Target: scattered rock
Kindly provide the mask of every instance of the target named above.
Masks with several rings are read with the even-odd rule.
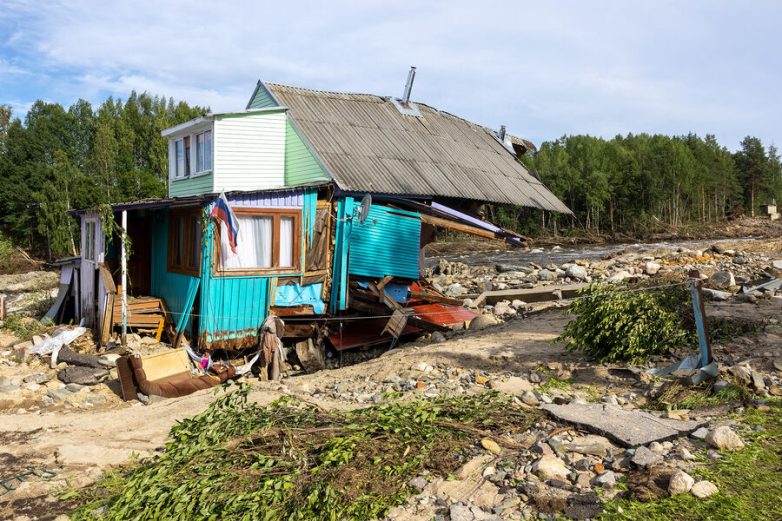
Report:
[[[576,265],[570,265],[566,270],[566,276],[569,278],[579,280],[585,280],[588,276],[587,270],[584,267]]]
[[[735,450],[743,448],[744,444],[740,437],[727,426],[720,426],[709,432],[705,439],[708,444],[720,450]]]
[[[644,266],[644,273],[648,275],[654,275],[658,273],[661,268],[661,265],[655,262],[651,261],[648,261]]]
[[[23,380],[24,383],[43,384],[51,380],[51,376],[47,374],[43,373],[34,373],[24,377]]]
[[[650,467],[662,461],[662,456],[652,451],[646,447],[642,446],[637,448],[631,460],[636,465],[640,467]]]
[[[408,486],[416,489],[420,492],[425,488],[428,482],[424,477],[419,476],[412,479],[408,482]]]
[[[533,385],[527,380],[516,376],[512,376],[504,380],[496,379],[490,381],[490,387],[495,390],[508,394],[516,396],[520,395],[533,389]]]
[[[602,473],[595,478],[594,483],[599,486],[605,486],[610,487],[616,484],[616,477],[613,471],[608,470]]]
[[[544,455],[533,464],[532,470],[538,477],[544,480],[553,479],[567,480],[570,471],[566,465],[561,459],[554,455]]]
[[[481,441],[481,445],[490,452],[498,455],[502,453],[502,448],[494,441],[489,438],[483,438]]]
[[[686,493],[690,491],[695,482],[694,478],[682,470],[678,470],[672,475],[668,489],[671,495]]]
[[[470,508],[459,503],[455,503],[451,505],[449,513],[450,513],[450,521],[474,521],[474,516],[470,509]]]
[[[541,403],[532,391],[525,391],[520,398],[523,403],[530,406],[536,407]]]
[[[728,289],[736,284],[734,276],[732,272],[726,270],[722,270],[714,273],[709,279],[709,284],[712,288],[717,289],[724,290]]]
[[[701,439],[701,440],[705,439],[709,432],[707,428],[705,427],[700,427],[691,433],[690,436],[697,439]]]
[[[692,495],[698,498],[705,498],[717,493],[718,489],[714,484],[706,480],[702,480],[692,485],[690,491]]]
[[[482,314],[471,321],[469,325],[469,330],[480,330],[496,325],[501,322],[493,315],[489,314]]]

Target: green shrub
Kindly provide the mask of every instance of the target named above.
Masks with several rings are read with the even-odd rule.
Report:
[[[678,347],[693,343],[695,335],[684,326],[685,317],[689,315],[689,294],[686,286],[674,286],[665,290],[630,291],[624,286],[593,284],[582,293],[582,298],[575,300],[568,309],[568,313],[576,316],[557,340],[567,342],[566,347],[569,351],[580,351],[602,362],[619,362],[640,363],[652,355],[665,354]]]

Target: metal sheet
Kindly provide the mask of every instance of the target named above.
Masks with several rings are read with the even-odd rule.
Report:
[[[267,87],[281,103],[289,108],[289,113],[332,174],[339,188],[348,191],[463,198],[535,207],[551,211],[570,213],[569,209],[519,163],[515,155],[498,141],[492,130],[417,102],[421,117],[405,116],[395,108],[390,98],[363,94],[350,94],[318,91],[266,83]]]

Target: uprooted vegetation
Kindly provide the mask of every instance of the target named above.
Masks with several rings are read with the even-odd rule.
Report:
[[[325,411],[307,403],[285,397],[265,407],[247,401],[248,388],[244,386],[216,400],[205,412],[174,427],[164,455],[108,475],[89,489],[69,495],[82,504],[72,515],[73,519],[287,519],[372,519],[401,503],[414,491],[406,483],[424,471],[445,477],[462,465],[477,436],[487,436],[502,444],[514,444],[505,434],[526,431],[540,415],[515,405],[496,394],[488,393],[473,397],[447,398],[390,403],[350,412]]]
[[[603,363],[620,362],[640,363],[651,356],[667,354],[679,347],[693,343],[694,333],[684,325],[689,303],[689,293],[683,285],[674,285],[667,288],[647,291],[635,291],[607,284],[591,284],[571,305],[567,312],[576,317],[566,327],[564,332],[557,340],[567,342],[566,349],[580,351]]]

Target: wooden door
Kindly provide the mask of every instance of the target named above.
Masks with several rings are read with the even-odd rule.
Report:
[[[86,327],[95,327],[98,315],[98,290],[99,264],[103,261],[104,254],[103,250],[104,242],[100,219],[96,213],[83,214],[81,221],[81,260],[80,277],[81,313]]]

